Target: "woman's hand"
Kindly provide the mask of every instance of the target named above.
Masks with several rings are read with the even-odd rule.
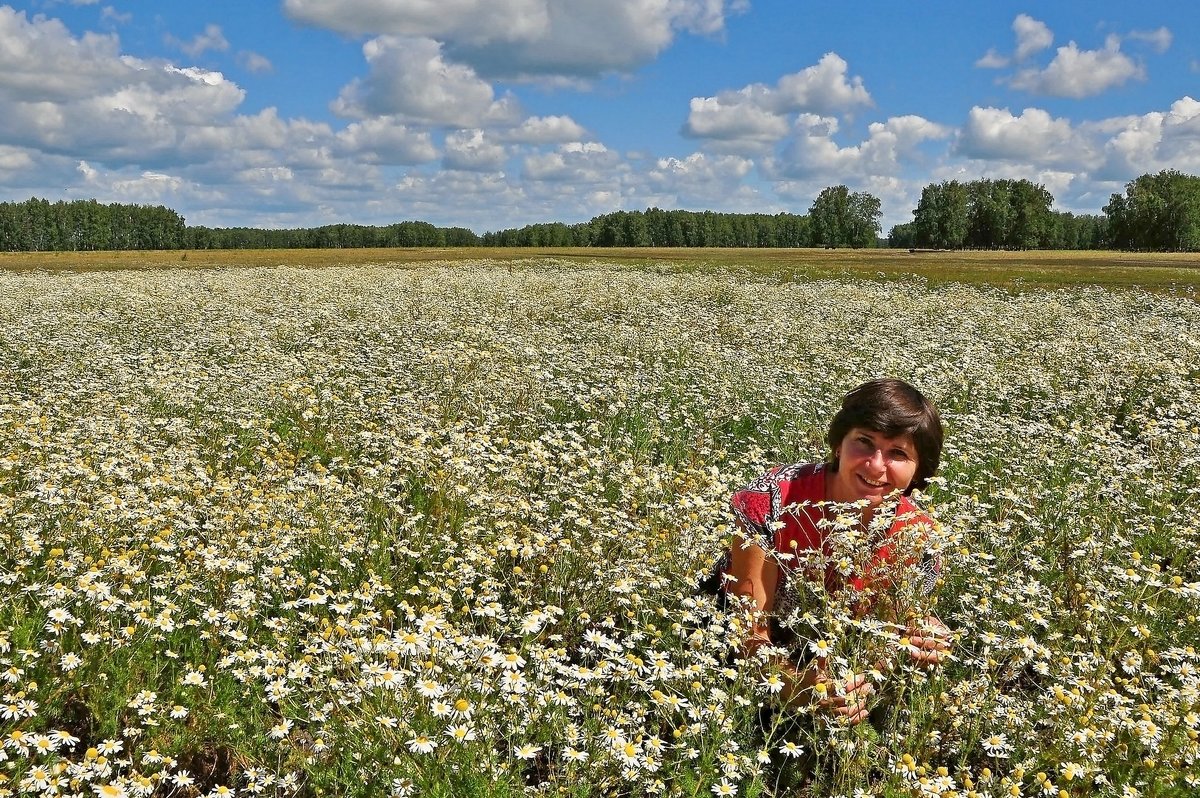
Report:
[[[871,682],[863,674],[850,674],[842,684],[830,681],[823,675],[819,675],[813,687],[813,693],[818,705],[836,716],[843,718],[850,724],[854,725],[867,718],[869,711],[867,700],[876,692]]]
[[[874,686],[865,675],[851,673],[842,681],[834,680],[827,671],[824,658],[816,658],[801,670],[792,670],[789,688],[785,693],[785,700],[795,705],[807,705],[814,704],[819,708],[845,720],[852,725],[859,723],[869,715],[868,699],[876,692]]]
[[[905,649],[911,661],[920,666],[930,668],[938,666],[949,656],[951,630],[936,617],[931,615],[918,622],[914,621],[909,624],[906,634],[908,643]]]

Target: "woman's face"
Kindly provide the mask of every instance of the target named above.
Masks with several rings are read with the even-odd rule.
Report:
[[[827,499],[838,502],[851,502],[866,499],[870,506],[875,506],[886,496],[894,492],[907,490],[914,478],[918,463],[915,443],[908,433],[893,438],[865,428],[853,427],[847,432],[835,452],[839,463],[837,473],[831,473],[827,491]]]

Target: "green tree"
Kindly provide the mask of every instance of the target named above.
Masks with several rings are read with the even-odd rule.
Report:
[[[847,225],[850,246],[858,248],[872,247],[876,245],[879,234],[881,230],[879,221],[882,215],[880,199],[866,192],[857,192],[849,195],[849,214]]]
[[[889,232],[887,240],[889,248],[914,248],[919,246],[917,238],[917,231],[914,222],[894,225]]]
[[[879,220],[882,214],[878,198],[866,193],[851,193],[845,185],[825,188],[814,201],[809,210],[809,215],[813,244],[829,247],[849,246],[856,247],[873,246],[880,229]]]
[[[623,234],[626,246],[643,247],[651,246],[652,242],[649,228],[645,215],[638,211],[633,211],[625,214],[623,221]]]
[[[1194,251],[1200,248],[1200,177],[1183,174],[1175,170],[1165,170],[1156,174],[1144,174],[1127,184],[1125,196],[1113,194],[1104,209],[1108,222],[1110,243],[1115,247],[1129,249]]]
[[[967,245],[976,248],[993,249],[1003,247],[1010,234],[1012,222],[1012,210],[1010,197],[1012,181],[983,179],[970,182],[967,186],[968,192],[968,222]]]
[[[1053,220],[1051,208],[1054,197],[1042,186],[1023,179],[1014,183],[1010,194],[1012,214],[1012,224],[1005,242],[1008,247],[1015,249],[1026,249],[1039,248],[1048,246],[1053,234]]]
[[[916,239],[923,246],[952,249],[961,248],[966,242],[968,230],[968,191],[966,186],[956,181],[945,181],[925,186],[917,207],[914,211],[914,231]]]

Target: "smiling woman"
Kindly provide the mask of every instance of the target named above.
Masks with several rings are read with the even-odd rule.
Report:
[[[924,489],[939,466],[944,435],[938,411],[916,388],[899,379],[880,379],[863,384],[849,393],[843,400],[841,408],[831,422],[828,438],[832,451],[830,470],[832,474],[827,499],[845,503],[867,498],[871,509],[878,504],[881,497],[895,491],[908,495],[915,489]]]
[[[867,716],[874,685],[863,673],[831,673],[822,639],[801,640],[788,622],[806,582],[819,584],[827,595],[840,597],[860,617],[873,612],[904,630],[900,650],[922,667],[939,665],[948,648],[948,631],[935,616],[895,618],[895,604],[877,601],[901,570],[926,593],[936,580],[937,560],[911,557],[911,542],[922,538],[934,522],[907,497],[913,490],[925,487],[938,468],[944,433],[936,408],[914,387],[896,378],[867,382],[847,394],[829,429],[830,460],[820,463],[794,464],[775,467],[732,496],[732,509],[738,528],[720,574],[726,597],[741,597],[752,614],[743,649],[749,657],[775,647],[790,651],[790,656],[773,662],[780,672],[768,674],[787,703],[799,706],[814,704],[855,724]],[[840,557],[832,538],[836,527],[846,528],[866,557]]]

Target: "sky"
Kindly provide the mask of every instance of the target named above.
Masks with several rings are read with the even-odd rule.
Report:
[[[486,231],[551,221],[578,222],[616,210],[663,209],[806,213],[822,188],[841,184],[881,199],[883,232],[910,220],[923,186],[947,179],[1028,178],[1048,188],[1058,210],[1095,214],[1133,178],[1169,168],[1200,175],[1200,3],[1159,0],[1032,3],[892,0],[364,0],[38,0],[0,5],[0,201],[83,199],[170,206],[194,226],[308,227],[333,223],[388,224],[408,219]]]

